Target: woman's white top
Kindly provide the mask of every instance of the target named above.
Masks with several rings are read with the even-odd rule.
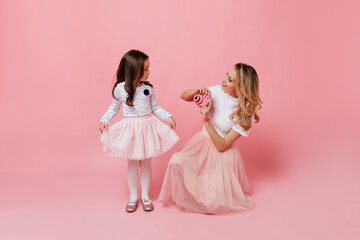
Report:
[[[131,107],[126,104],[126,100],[128,95],[124,88],[125,84],[124,82],[120,82],[116,87],[114,91],[114,95],[116,99],[113,98],[111,105],[102,117],[100,121],[105,123],[110,124],[113,117],[117,114],[122,104],[123,110],[123,117],[137,117],[147,115],[151,113],[151,112],[161,119],[165,121],[172,115],[159,106],[155,98],[155,95],[152,87],[148,85],[143,84],[139,87],[136,88],[134,96],[133,106]]]
[[[221,85],[215,85],[217,86],[212,86],[208,88],[211,92],[212,105],[210,110],[209,117],[210,121],[214,127],[216,131],[220,136],[225,137],[230,130],[233,129],[240,134],[245,137],[249,136],[250,129],[246,131],[239,125],[231,121],[229,117],[231,113],[233,113],[236,109],[238,99],[231,96],[227,93],[222,90]],[[254,117],[253,115],[252,122],[253,122]]]

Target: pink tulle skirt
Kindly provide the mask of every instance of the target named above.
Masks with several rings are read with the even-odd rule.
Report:
[[[204,128],[202,131],[197,133],[181,150],[173,155],[168,165],[161,191],[158,199],[165,205],[172,201],[187,211],[201,213],[217,214],[237,212],[242,212],[254,208],[254,203],[251,198],[246,194],[249,189],[249,185],[239,150],[235,145],[223,152],[218,152]]]
[[[105,130],[99,139],[105,144],[103,150],[112,156],[135,160],[140,160],[155,157],[163,154],[172,148],[179,140],[179,138],[175,132],[153,115],[151,114],[145,116],[124,118],[118,122],[109,127],[107,132]]]

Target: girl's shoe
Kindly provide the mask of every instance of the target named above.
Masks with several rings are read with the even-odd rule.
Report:
[[[141,201],[143,208],[143,210],[148,212],[153,211],[154,208],[151,200],[143,199]]]
[[[138,204],[138,201],[129,201],[126,206],[126,211],[130,213],[135,212],[137,208]]]

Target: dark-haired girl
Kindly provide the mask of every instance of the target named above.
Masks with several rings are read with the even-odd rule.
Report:
[[[151,158],[163,154],[172,148],[177,142],[179,138],[174,131],[176,124],[171,114],[166,111],[159,106],[156,100],[152,85],[147,80],[150,73],[149,66],[150,64],[148,56],[142,52],[137,50],[130,50],[121,59],[117,72],[117,80],[112,91],[113,100],[109,108],[102,117],[100,123],[100,130],[102,133],[100,139],[104,144],[103,150],[107,152],[112,156],[128,159],[128,167],[127,178],[130,195],[130,199],[126,206],[126,212],[132,212],[136,211],[138,204],[138,175],[139,167],[141,170],[140,179],[142,192],[141,195],[141,201],[144,211],[153,211],[153,205],[148,195],[151,177]],[[112,118],[118,113],[121,105],[123,109],[123,119],[109,127]],[[163,123],[152,114],[167,122],[169,126]]]

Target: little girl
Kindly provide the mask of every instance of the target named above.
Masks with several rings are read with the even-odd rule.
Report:
[[[234,143],[241,136],[247,137],[254,120],[259,121],[257,112],[262,103],[259,97],[258,77],[254,68],[248,65],[239,63],[232,67],[227,74],[221,85],[213,86],[208,89],[204,88],[187,90],[182,94],[181,98],[187,101],[192,101],[195,94],[211,94],[211,100],[209,106],[202,105],[200,110],[203,116],[203,130],[194,135],[192,139],[178,152],[173,155],[169,163],[165,176],[159,198],[162,203],[166,204],[172,200],[179,206],[188,211],[202,213],[217,214],[233,212],[239,212],[253,208],[254,204],[251,198],[245,194],[249,191],[249,185],[239,150]]]
[[[132,212],[136,211],[138,204],[138,175],[139,167],[141,170],[140,178],[142,191],[141,196],[141,201],[144,211],[153,211],[153,205],[148,195],[151,177],[151,158],[157,156],[161,155],[173,147],[179,139],[174,131],[176,124],[171,114],[160,107],[157,103],[152,86],[147,80],[150,74],[149,67],[149,57],[141,51],[135,50],[130,50],[121,59],[117,72],[117,80],[112,91],[113,100],[109,108],[101,118],[100,127],[102,134],[100,139],[105,145],[103,150],[109,153],[111,156],[124,158],[128,159],[128,165],[127,178],[130,195],[130,199],[126,206],[126,212]],[[122,104],[123,110],[123,119],[109,127],[111,120],[118,112]],[[151,113],[153,113],[160,118],[168,123],[169,127],[163,123]]]

